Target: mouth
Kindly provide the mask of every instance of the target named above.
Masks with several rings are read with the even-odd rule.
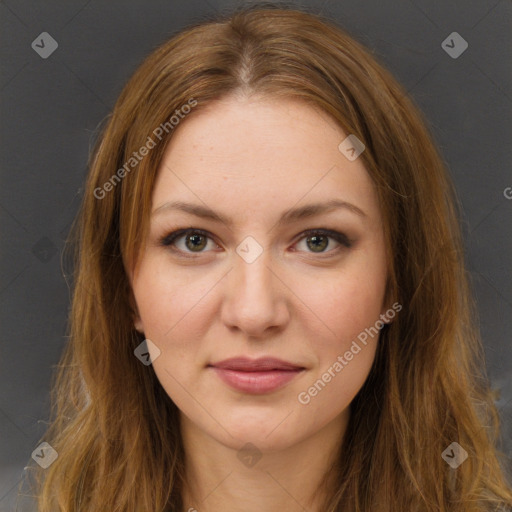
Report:
[[[302,366],[289,362],[273,358],[263,358],[252,360],[241,357],[226,360],[208,365],[225,384],[241,392],[252,394],[265,394],[278,390],[284,386],[305,370]]]

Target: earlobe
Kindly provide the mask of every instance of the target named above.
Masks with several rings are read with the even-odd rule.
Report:
[[[139,315],[136,315],[133,323],[135,328],[139,333],[144,334],[144,330],[142,320],[141,320]]]
[[[133,293],[131,293],[129,299],[132,314],[133,324],[134,327],[139,333],[144,334],[144,329],[142,321],[139,314],[135,299],[133,295]]]

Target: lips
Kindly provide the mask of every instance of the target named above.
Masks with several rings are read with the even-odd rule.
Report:
[[[289,362],[274,358],[267,357],[254,360],[242,357],[228,359],[217,363],[210,364],[210,366],[223,369],[238,371],[253,372],[263,371],[282,370],[284,371],[289,370],[293,371],[303,369],[302,367]]]
[[[208,365],[225,384],[238,391],[249,394],[266,394],[277,390],[281,388],[306,369],[293,363],[274,358],[267,357],[254,360],[241,357],[226,360]]]

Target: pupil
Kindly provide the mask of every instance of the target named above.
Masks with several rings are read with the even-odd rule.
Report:
[[[187,237],[186,244],[188,248],[192,250],[197,249],[203,249],[206,244],[203,236],[198,234],[193,234],[195,235],[190,235]]]
[[[314,252],[320,252],[327,247],[328,243],[328,241],[327,237],[323,236],[312,236],[307,238],[308,246],[310,241],[313,242],[313,246],[310,246]]]

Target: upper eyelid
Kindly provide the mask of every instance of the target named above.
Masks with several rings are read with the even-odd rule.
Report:
[[[160,238],[160,242],[164,242],[171,239],[171,243],[180,238],[190,233],[198,233],[209,238],[214,241],[216,237],[211,233],[205,230],[197,228],[185,228],[181,229],[178,229]]]

